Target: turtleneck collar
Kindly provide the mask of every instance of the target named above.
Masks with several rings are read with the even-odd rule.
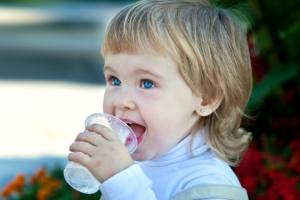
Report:
[[[164,166],[184,161],[193,157],[197,157],[200,156],[206,152],[209,148],[209,147],[206,143],[204,132],[202,131],[203,132],[199,132],[194,136],[192,144],[191,143],[192,136],[191,134],[186,137],[182,140],[169,151],[167,153],[160,157],[156,159],[148,161],[145,161],[141,163],[139,162],[137,163],[142,164],[148,166]]]

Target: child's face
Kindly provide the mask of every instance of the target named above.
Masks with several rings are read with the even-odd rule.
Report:
[[[154,55],[138,55],[118,54],[105,57],[105,62],[104,73],[107,80],[107,84],[104,98],[103,109],[105,113],[113,115],[128,123],[132,123],[131,127],[137,136],[138,142],[137,150],[132,155],[133,159],[140,161],[151,160],[159,157],[167,152],[186,136],[190,134],[200,116],[196,114],[195,110],[199,103],[199,97],[195,96],[185,82],[179,72],[176,64],[171,58]]]

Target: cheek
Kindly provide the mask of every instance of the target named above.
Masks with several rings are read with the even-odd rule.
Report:
[[[112,97],[111,99],[111,95],[108,94],[106,90],[105,92],[103,102],[103,112],[109,114],[114,115],[114,109],[113,102],[114,104]]]

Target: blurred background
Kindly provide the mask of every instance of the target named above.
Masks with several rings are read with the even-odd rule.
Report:
[[[107,24],[117,12],[132,1],[66,0],[0,0],[0,157],[0,198],[23,199],[99,199],[100,193],[87,196],[72,190],[63,180],[62,170],[67,162],[68,148],[76,135],[84,129],[84,120],[90,114],[102,111],[102,101],[105,81],[102,72],[103,62],[100,56],[101,45]],[[213,1],[225,7],[233,8],[243,15],[244,24],[248,31],[248,40],[252,63],[254,79],[254,91],[245,112],[254,118],[243,121],[243,126],[253,133],[253,141],[240,166],[233,168],[241,181],[242,186],[246,188],[251,199],[300,199],[300,157],[299,110],[300,18],[300,1],[292,0],[281,1],[277,0],[228,0],[226,1]]]
[[[105,81],[102,72],[103,61],[100,56],[100,51],[103,37],[107,24],[116,12],[129,2],[89,1],[1,1],[0,8],[0,134],[0,191],[12,181],[15,176],[23,175],[27,178],[31,176],[42,167],[55,170],[57,165],[64,167],[67,162],[68,148],[78,133],[84,130],[84,121],[87,116],[93,113],[102,112],[102,101]]]

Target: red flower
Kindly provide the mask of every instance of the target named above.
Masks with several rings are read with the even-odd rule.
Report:
[[[242,162],[240,166],[234,169],[240,181],[242,186],[247,190],[249,196],[253,196],[256,192],[256,187],[259,183],[259,181],[265,170],[265,168],[263,162],[263,157],[261,153],[259,151],[255,143],[253,142],[252,142],[249,149],[246,153]]]
[[[268,181],[268,183],[266,192],[264,194],[259,196],[258,200],[268,199],[277,200],[283,200],[281,199],[288,200],[295,200],[299,199],[300,195],[300,193],[297,189],[295,184],[299,181],[299,177],[295,177],[289,178],[284,174],[281,172],[277,170],[272,170],[266,173],[267,183]]]
[[[290,160],[289,161],[287,165],[287,169],[290,171],[293,171],[299,174],[300,174],[300,141],[297,141],[295,140],[290,143],[290,147],[293,152],[293,153]]]

